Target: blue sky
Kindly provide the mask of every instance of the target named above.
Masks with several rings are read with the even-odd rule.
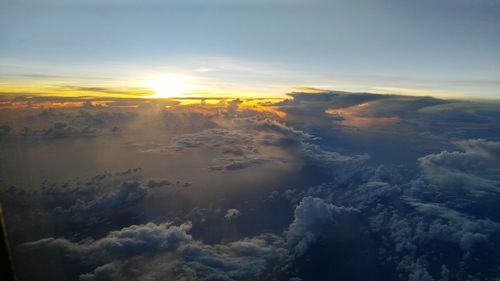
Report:
[[[314,87],[332,89],[446,96],[466,96],[472,98],[500,98],[500,1],[489,0],[469,1],[400,1],[386,0],[364,1],[260,1],[131,1],[22,1],[0,0],[0,73],[3,77],[2,81],[33,80],[33,74],[53,75],[52,82],[75,84],[102,84],[105,80],[130,85],[139,85],[149,78],[162,73],[189,76],[198,90],[245,92],[275,95],[289,91],[296,87]]]

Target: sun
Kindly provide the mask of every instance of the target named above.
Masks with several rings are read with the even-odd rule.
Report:
[[[181,97],[190,87],[189,80],[186,76],[169,74],[168,75],[164,75],[157,77],[153,79],[148,82],[148,88],[155,92],[153,97],[158,98],[166,98]]]

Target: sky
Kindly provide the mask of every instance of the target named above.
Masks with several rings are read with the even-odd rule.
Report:
[[[304,87],[350,91],[471,98],[500,98],[500,2],[496,0],[466,1],[462,0],[414,1],[379,0],[331,1],[274,0],[270,1],[204,1],[110,0],[106,1],[0,0],[0,86],[3,93],[39,93],[69,95],[80,95],[61,88],[69,86],[132,89],[124,91],[131,95],[164,97],[181,96],[234,96],[283,97],[285,93]]]
[[[458,281],[474,280],[499,281],[500,272],[500,88],[500,0],[353,0],[349,1],[293,0],[170,0],[0,0],[0,198],[17,280],[142,281],[162,280],[291,281],[337,280]]]

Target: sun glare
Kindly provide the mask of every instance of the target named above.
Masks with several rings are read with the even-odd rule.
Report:
[[[148,86],[154,93],[153,97],[158,98],[165,98],[180,97],[188,90],[190,85],[189,83],[189,79],[186,77],[178,75],[164,75],[149,81]]]

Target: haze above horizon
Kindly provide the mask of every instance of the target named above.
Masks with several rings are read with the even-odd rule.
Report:
[[[475,99],[480,98],[497,99],[500,95],[500,2],[488,0],[475,1],[449,0],[408,2],[383,0],[342,2],[338,1],[232,1],[218,0],[207,3],[203,1],[133,1],[86,1],[26,0],[22,1],[0,0],[0,94],[27,94],[80,95],[82,89],[96,89],[95,95],[110,96],[122,94],[139,97],[167,98],[172,97],[284,97],[285,93],[304,87],[350,91]]]

